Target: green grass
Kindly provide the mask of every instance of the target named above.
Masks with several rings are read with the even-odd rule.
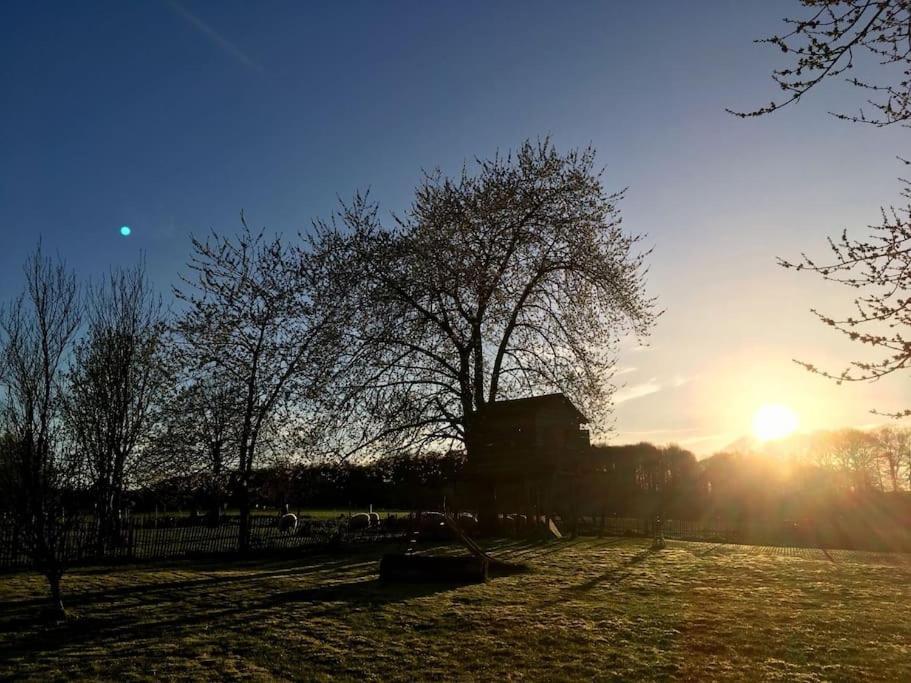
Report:
[[[64,677],[116,680],[190,678],[405,680],[454,679],[652,679],[911,680],[911,556],[674,542],[654,553],[643,540],[590,539],[537,544],[502,543],[496,547],[499,557],[528,562],[532,571],[469,586],[384,586],[376,580],[378,548],[343,555],[251,562],[189,562],[73,571],[64,581],[73,618],[65,625],[42,627],[34,621],[46,588],[38,577],[23,574],[0,577],[0,676],[42,680]]]

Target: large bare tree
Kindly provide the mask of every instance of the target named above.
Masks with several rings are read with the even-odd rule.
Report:
[[[339,392],[347,412],[362,429],[352,440],[354,447],[413,449],[455,440],[469,444],[471,417],[491,401],[561,390],[596,421],[609,407],[616,342],[626,332],[645,336],[657,315],[654,301],[645,294],[646,251],[639,249],[640,238],[622,230],[617,204],[623,194],[605,192],[592,149],[560,153],[547,141],[525,143],[514,153],[478,161],[453,179],[438,173],[428,174],[417,188],[412,206],[389,227],[382,224],[376,204],[359,195],[332,221],[319,223],[316,231],[326,263],[334,263],[334,279],[343,283],[350,309],[346,389]]]
[[[67,422],[77,446],[87,458],[89,479],[99,531],[99,551],[120,540],[125,490],[130,483],[138,483],[151,469],[152,463],[143,455],[170,384],[170,373],[166,356],[164,310],[147,277],[143,265],[128,269],[114,269],[95,286],[89,287],[86,308],[86,334],[76,346],[68,379]]]
[[[82,464],[79,452],[66,442],[63,431],[63,377],[68,356],[80,325],[80,307],[76,277],[60,262],[53,261],[44,255],[40,246],[25,264],[25,291],[0,314],[0,376],[2,390],[2,428],[6,434],[3,445],[0,489],[19,529],[24,547],[36,567],[48,580],[54,615],[63,615],[61,580],[67,565],[70,533],[79,518],[72,502],[72,493],[82,482]]]
[[[239,551],[249,550],[250,512],[249,483],[266,434],[289,430],[289,424],[276,424],[276,417],[299,418],[305,430],[307,411],[299,407],[315,399],[328,374],[337,345],[333,326],[336,306],[320,298],[320,269],[315,267],[307,251],[291,247],[279,237],[268,237],[262,232],[251,231],[242,217],[243,228],[235,237],[212,233],[207,240],[193,239],[193,253],[181,287],[174,291],[185,310],[175,326],[185,358],[191,359],[191,371],[225,377],[227,385],[237,390],[236,465],[236,496],[240,509]]]

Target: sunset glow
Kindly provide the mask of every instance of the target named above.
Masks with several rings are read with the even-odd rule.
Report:
[[[783,438],[793,433],[799,425],[798,415],[790,407],[780,404],[764,404],[754,414],[752,426],[754,436],[761,441],[768,441]]]
[[[100,679],[425,680],[911,680],[911,21],[911,0],[321,2],[0,0],[0,225],[0,681]]]

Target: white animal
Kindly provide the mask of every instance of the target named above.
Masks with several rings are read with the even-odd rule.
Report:
[[[288,531],[293,531],[297,528],[298,522],[297,516],[292,513],[286,513],[279,518],[279,530],[283,532]]]

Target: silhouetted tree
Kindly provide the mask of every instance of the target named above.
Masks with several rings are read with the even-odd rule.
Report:
[[[208,511],[210,524],[217,522],[222,504],[229,494],[228,485],[229,475],[237,470],[237,438],[242,419],[240,398],[242,393],[227,374],[209,366],[186,378],[177,388],[163,414],[163,426],[153,444],[154,449],[170,460],[172,472],[198,480]]]
[[[86,458],[88,483],[91,489],[98,528],[99,551],[121,539],[121,522],[126,488],[131,482],[135,484],[156,465],[148,459],[147,445],[170,384],[170,373],[166,359],[164,311],[160,299],[154,293],[143,266],[113,270],[96,286],[89,288],[86,309],[86,336],[76,344],[67,381],[66,421],[76,446]]]
[[[376,205],[361,195],[342,210],[337,221],[316,225],[326,263],[335,263],[336,278],[344,283],[351,309],[345,396],[348,409],[365,427],[357,446],[395,448],[411,451],[453,440],[465,442],[471,458],[470,418],[488,402],[547,391],[564,391],[594,422],[609,406],[615,342],[626,332],[646,334],[658,313],[644,290],[646,252],[636,252],[641,238],[622,231],[617,205],[623,193],[606,194],[591,149],[560,154],[547,140],[536,144],[527,142],[515,153],[480,162],[454,179],[432,172],[417,187],[412,207],[388,229],[380,221]]]
[[[80,310],[76,277],[61,263],[45,258],[40,245],[25,265],[25,291],[0,316],[0,384],[2,388],[2,426],[7,436],[3,442],[0,493],[6,500],[20,533],[20,540],[37,570],[45,575],[49,584],[53,613],[63,615],[63,606],[60,582],[67,565],[67,541],[78,516],[71,503],[71,492],[81,484],[83,472],[79,451],[66,442],[63,433],[63,378],[67,358],[80,325]]]
[[[904,443],[901,452],[901,466],[903,467],[905,476],[905,482],[907,485],[907,490],[911,493],[911,447],[908,447],[908,443]],[[905,435],[909,434],[908,430],[905,430]]]
[[[883,353],[878,359],[853,361],[842,372],[831,372],[804,361],[797,361],[809,370],[839,382],[874,381],[894,372],[911,367],[911,341],[907,337],[907,330],[911,322],[911,227],[911,204],[902,209],[883,213],[882,224],[872,228],[873,234],[860,239],[850,239],[845,230],[838,241],[828,240],[833,257],[820,264],[805,255],[796,263],[780,259],[783,267],[816,272],[824,279],[842,284],[861,293],[853,299],[855,312],[851,315],[838,317],[812,310],[821,321],[856,341]],[[911,414],[911,410],[906,409],[892,414],[900,416]]]
[[[320,299],[321,274],[305,250],[290,249],[279,237],[266,238],[263,232],[251,232],[242,216],[243,230],[233,238],[213,233],[206,241],[193,239],[193,253],[183,283],[174,293],[186,307],[176,327],[186,357],[191,357],[194,371],[227,376],[229,386],[236,388],[239,408],[236,441],[236,496],[240,510],[239,550],[244,553],[249,547],[250,481],[264,435],[272,428],[279,411],[315,399],[338,347],[331,323],[335,314],[334,301]]]
[[[775,47],[794,59],[791,65],[772,72],[772,78],[784,93],[786,98],[754,110],[743,112],[728,111],[742,117],[759,116],[773,112],[799,100],[812,89],[827,79],[843,76],[850,83],[870,93],[868,103],[873,113],[867,113],[861,108],[857,114],[835,113],[837,117],[851,121],[885,125],[911,120],[911,52],[908,45],[909,30],[911,26],[911,5],[905,0],[799,0],[798,4],[808,9],[807,16],[783,19],[789,29],[785,33],[758,40]],[[869,66],[878,73],[878,77],[871,78],[853,75]]]
[[[691,517],[697,513],[700,503],[697,493],[698,468],[694,454],[676,446],[659,447],[645,442],[637,444],[614,446],[600,445],[591,447],[591,470],[580,484],[590,499],[585,502],[603,518],[608,513],[651,517],[655,515]]]
[[[902,471],[911,463],[911,431],[891,426],[881,428],[874,434],[877,444],[877,453],[881,468],[885,469],[889,482],[892,491],[899,491],[903,489],[905,484],[909,483],[909,491],[911,491],[911,482],[903,481]]]
[[[846,485],[856,491],[863,491],[873,488],[882,489],[879,476],[877,459],[878,453],[878,442],[872,433],[854,429],[844,429],[821,434],[814,445],[819,463],[841,474]]]

